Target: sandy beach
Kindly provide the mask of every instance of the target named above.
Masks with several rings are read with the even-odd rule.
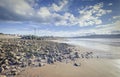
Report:
[[[81,53],[89,52],[92,51],[93,53],[98,53],[100,54],[97,54],[100,57],[96,59],[96,54],[94,56],[94,58],[90,59],[85,59],[87,58],[81,59],[81,58],[77,60],[76,61],[76,62],[82,64],[78,67],[74,66],[74,62],[68,62],[70,63],[62,62],[63,63],[59,62],[55,62],[57,63],[51,65],[47,65],[43,67],[27,67],[24,72],[23,72],[19,75],[15,77],[25,77],[23,76],[28,77],[119,77],[120,69],[120,59],[115,55],[111,55],[113,56],[108,55],[108,52],[107,55],[104,55],[107,53],[105,53],[101,51],[96,50],[83,47],[77,46],[75,46],[75,51],[79,51]],[[57,42],[59,41],[55,41],[53,42]]]
[[[112,59],[114,60],[108,59],[83,59],[78,62],[81,62],[81,66],[79,67],[72,66],[74,65],[71,63],[56,63],[52,65],[47,65],[43,67],[32,68],[30,67],[26,68],[25,71],[20,74],[21,75],[15,76],[18,77],[119,77],[120,69],[120,59]]]
[[[1,64],[2,66],[6,71],[3,71],[3,75],[6,74],[6,76],[5,77],[45,77],[119,77],[120,69],[120,60],[118,56],[120,55],[118,54],[117,56],[109,54],[109,52],[105,52],[93,49],[82,47],[83,46],[69,45],[69,44],[46,40],[23,40],[19,39],[13,40],[14,39],[9,39],[9,41],[4,39],[4,41],[2,38],[1,43],[1,53],[2,57],[7,57],[5,61],[5,63]],[[7,52],[4,51],[7,51],[6,47],[9,48],[11,48],[8,53],[10,53],[9,57],[7,56]],[[45,58],[46,59],[42,59],[41,53],[42,55],[44,51]],[[78,57],[77,59],[75,54],[77,51],[79,55],[79,59]],[[35,55],[28,56],[26,53],[28,53],[28,52]],[[50,60],[50,57],[49,57],[52,53],[54,55],[50,56],[55,60]],[[29,63],[28,65],[29,61],[33,61],[30,64]],[[77,63],[77,66],[73,64]],[[12,73],[9,74],[10,70]],[[15,50],[16,48],[20,50]],[[38,60],[38,59],[42,61],[36,61]],[[11,66],[12,62],[14,64]],[[41,65],[40,65],[37,63],[41,63]],[[14,73],[15,73],[15,75],[11,75]],[[16,52],[11,52],[11,51],[15,51]],[[22,51],[23,52],[18,52],[18,51]],[[42,64],[46,63],[43,66]],[[27,49],[28,51],[26,51],[26,47]],[[46,50],[47,48],[47,52],[45,52]],[[30,49],[32,52],[29,51]],[[25,55],[27,57],[24,57]],[[4,77],[2,76],[0,76],[0,77]],[[7,60],[9,59],[10,61]],[[24,59],[26,60],[21,60]],[[43,60],[45,61],[44,63]],[[26,64],[25,66],[23,65]],[[36,53],[34,53],[35,51]],[[37,55],[35,54],[37,53]],[[22,55],[23,57],[21,57]],[[34,49],[35,48],[37,49]],[[18,54],[20,55],[17,55]],[[29,57],[31,58],[28,58]],[[1,59],[2,61],[2,58]],[[13,69],[15,70],[12,70]],[[7,71],[9,72],[6,72]]]

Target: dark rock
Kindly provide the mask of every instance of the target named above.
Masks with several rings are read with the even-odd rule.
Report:
[[[14,69],[11,70],[11,75],[17,75],[18,74],[18,70],[14,68]]]
[[[74,63],[74,66],[81,66],[81,64],[79,63]]]
[[[75,54],[75,58],[80,58],[79,53],[77,52],[73,53]]]
[[[37,65],[40,67],[43,65],[40,63]]]
[[[48,58],[47,61],[48,64],[53,64],[54,62],[53,58]]]
[[[6,70],[7,70],[11,67],[9,66],[8,66],[4,64],[4,65],[1,66]]]
[[[0,73],[4,71],[4,68],[2,67],[0,67]]]

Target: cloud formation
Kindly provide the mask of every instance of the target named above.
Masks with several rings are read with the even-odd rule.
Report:
[[[79,24],[84,26],[93,25],[97,25],[102,24],[102,19],[101,21],[100,17],[111,12],[113,11],[111,10],[107,10],[103,9],[103,3],[97,3],[99,4],[95,4],[94,6],[89,6],[85,8],[84,9],[79,11],[79,12],[82,16],[81,15]]]
[[[58,26],[77,26],[75,25],[82,26],[90,26],[102,24],[102,20],[101,17],[112,12],[112,10],[109,10],[103,9],[104,5],[103,3],[99,3],[91,6],[87,6],[82,9],[77,8],[75,9],[80,9],[77,11],[78,13],[77,17],[75,14],[71,13],[68,11],[66,11],[68,7],[69,3],[69,0],[64,0],[58,1],[58,4],[54,3],[50,4],[50,6],[44,6],[40,7],[40,4],[37,3],[38,0],[0,0],[0,18],[1,16],[0,20],[3,21],[30,21],[39,23],[52,24]],[[108,4],[111,5],[113,4]]]
[[[110,3],[109,2],[108,6],[112,6],[114,4]]]

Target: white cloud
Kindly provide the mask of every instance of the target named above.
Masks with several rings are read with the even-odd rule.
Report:
[[[47,34],[53,35],[56,36],[82,36],[88,34],[110,34],[114,31],[118,32],[119,30],[120,32],[120,25],[119,27],[120,21],[116,21],[116,22],[109,24],[101,25],[97,26],[94,28],[85,29],[81,29],[76,31],[54,31],[42,30],[43,33],[42,34],[46,35]],[[39,31],[41,32],[41,30]],[[46,32],[47,32],[47,33],[46,34]],[[40,35],[41,35],[41,34],[40,33]]]
[[[91,7],[92,8],[96,11],[102,8],[103,7],[103,3],[99,3]]]
[[[47,7],[41,7],[37,13],[39,17],[40,16],[44,18],[45,17],[47,17],[51,15],[51,14]]]
[[[72,26],[77,24],[76,20],[77,18],[73,16],[75,15],[72,14],[67,12],[63,15],[56,14],[59,15],[54,17],[58,17],[59,21],[55,21],[55,25],[60,26],[58,25],[67,26]]]
[[[101,21],[100,17],[108,13],[112,12],[112,10],[107,10],[103,9],[103,3],[98,3],[100,4],[96,4],[93,6],[88,6],[85,8],[81,10],[79,10],[79,12],[81,15],[78,20],[79,21],[79,25],[83,26],[96,25],[102,24],[102,19]]]
[[[112,10],[107,10],[103,9],[103,3],[100,3],[96,4],[92,6],[88,6],[83,9],[80,9],[79,12],[79,16],[75,17],[73,14],[66,12],[65,12],[63,16],[61,15],[58,16],[61,18],[57,18],[61,20],[55,22],[55,25],[59,25],[72,26],[77,25],[82,26],[86,26],[97,25],[102,24],[102,20],[99,18],[102,17],[104,15],[112,12]]]
[[[27,16],[32,15],[34,11],[32,7],[24,0],[1,0],[0,2],[0,6],[3,7],[11,12],[12,12],[19,15]]]
[[[113,19],[120,19],[120,16],[113,16]]]
[[[54,3],[53,3],[51,7],[50,7],[52,11],[56,11],[56,12],[60,11],[68,4],[68,0],[64,0],[60,2],[59,3],[58,5]]]
[[[108,6],[112,6],[114,4],[110,3],[109,2]]]
[[[79,14],[80,15],[76,16],[74,14],[64,11],[62,15],[57,12],[59,12],[65,9],[66,6],[68,6],[68,0],[63,0],[61,1],[57,4],[54,3],[48,7],[39,7],[38,9],[34,9],[33,7],[38,5],[35,2],[35,0],[1,0],[0,2],[0,6],[8,10],[14,14],[20,15],[18,16],[27,20],[25,21],[33,21],[41,23],[46,23],[55,25],[59,26],[63,25],[61,26],[75,26],[73,25],[86,26],[97,25],[102,24],[102,20],[99,18],[102,17],[104,15],[109,13],[113,11],[111,10],[107,10],[103,9],[104,4],[103,3],[99,3],[92,6],[88,6],[83,9],[81,9],[79,10]]]
[[[93,29],[90,29],[97,34],[111,34],[111,32],[116,31],[120,31],[120,25],[119,27],[120,21],[119,19],[118,21],[114,21],[116,22],[110,24],[100,25]]]

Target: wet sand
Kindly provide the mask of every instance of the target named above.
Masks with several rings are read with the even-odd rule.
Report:
[[[71,62],[66,64],[65,62],[63,63],[57,63],[50,65],[46,65],[42,67],[29,67],[24,70],[26,71],[24,71],[19,75],[15,77],[119,77],[120,73],[120,59],[82,59],[79,61],[77,61],[81,63],[81,66],[79,67],[73,66],[73,63]]]

